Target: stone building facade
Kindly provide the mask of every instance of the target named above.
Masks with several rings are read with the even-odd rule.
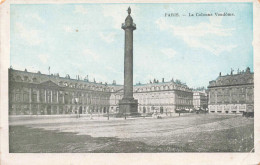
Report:
[[[208,96],[206,90],[194,90],[193,93],[193,107],[197,110],[201,109],[206,110],[208,107]]]
[[[246,71],[240,71],[238,70],[237,74],[233,74],[233,70],[232,69],[230,75],[221,76],[221,72],[216,80],[212,81],[209,82],[208,91],[209,89],[209,112],[212,113],[240,113],[248,111],[254,111],[254,73],[250,72],[250,68],[247,68]]]
[[[77,113],[84,114],[95,114],[118,113],[119,108],[118,103],[123,96],[123,85],[110,84],[106,84],[91,82],[86,78],[84,80],[76,79],[72,79],[67,75],[65,78],[58,75],[49,75],[24,71],[9,69],[9,115],[42,115],[65,114],[73,114]],[[160,82],[145,84],[139,84],[134,86],[134,98],[138,100],[138,113],[151,113],[155,112],[162,113],[174,113],[176,108],[192,108],[192,101],[193,97],[192,90],[185,85],[176,83],[173,81],[169,82]]]
[[[169,81],[171,82],[157,82],[146,84],[138,84],[134,86],[134,98],[138,100],[138,112],[142,114],[149,113],[159,113],[169,115],[167,114],[175,113],[176,108],[177,109],[191,109],[193,108],[193,104],[192,102],[193,98],[193,94],[191,89],[187,86],[182,84],[178,84],[173,81]],[[119,99],[123,96],[122,86],[121,86],[117,88],[117,92],[111,93],[111,103],[110,105],[112,109],[116,109],[118,104]]]

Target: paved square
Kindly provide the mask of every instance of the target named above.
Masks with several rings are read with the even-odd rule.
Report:
[[[108,121],[106,118],[98,118],[91,120],[87,117],[77,118],[59,118],[37,117],[26,119],[10,119],[10,152],[248,152],[253,151],[254,141],[253,119],[235,115],[199,114],[192,114],[179,117],[172,117],[160,119],[147,118],[127,119],[127,120],[112,118]]]

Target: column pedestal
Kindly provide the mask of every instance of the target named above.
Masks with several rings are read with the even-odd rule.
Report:
[[[119,100],[119,113],[124,114],[128,116],[133,116],[138,115],[137,109],[138,105],[138,100],[134,99],[135,98],[131,99],[124,99],[124,98],[121,100]]]

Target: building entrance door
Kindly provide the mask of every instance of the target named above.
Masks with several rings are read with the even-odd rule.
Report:
[[[45,109],[45,108],[42,104],[42,106],[40,106],[40,114],[43,115],[44,115],[45,111],[44,113]]]
[[[146,107],[143,107],[143,113],[146,113]]]
[[[47,114],[50,115],[51,113],[51,106],[49,104],[47,107]]]
[[[160,112],[162,115],[163,111],[163,107],[160,107]]]
[[[79,109],[79,114],[82,114],[82,106],[80,106]]]

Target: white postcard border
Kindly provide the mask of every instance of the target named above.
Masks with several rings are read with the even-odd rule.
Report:
[[[78,164],[76,165],[85,164],[109,164],[113,165],[118,164],[143,164],[182,164],[256,164],[260,163],[260,112],[257,110],[260,109],[260,93],[258,93],[260,84],[260,53],[260,1],[253,0],[241,1],[243,0],[215,1],[204,1],[192,0],[194,1],[186,0],[182,1],[170,0],[164,0],[160,1],[156,0],[121,0],[117,1],[99,0],[95,1],[87,0],[37,0],[5,0],[0,6],[0,37],[0,72],[0,104],[1,142],[0,140],[1,150],[0,157],[1,161],[0,164],[20,164],[18,165],[27,164],[37,164],[41,165],[52,164]],[[253,18],[254,30],[254,37],[253,41],[254,51],[254,102],[255,110],[254,127],[255,139],[254,137],[255,153],[133,153],[129,154],[125,153],[72,153],[74,154],[66,153],[39,153],[35,154],[27,153],[22,154],[13,153],[9,153],[8,148],[9,144],[8,133],[8,70],[10,62],[9,56],[10,52],[10,4],[31,4],[56,3],[60,4],[65,3],[191,3],[216,2],[253,2],[254,20]]]

